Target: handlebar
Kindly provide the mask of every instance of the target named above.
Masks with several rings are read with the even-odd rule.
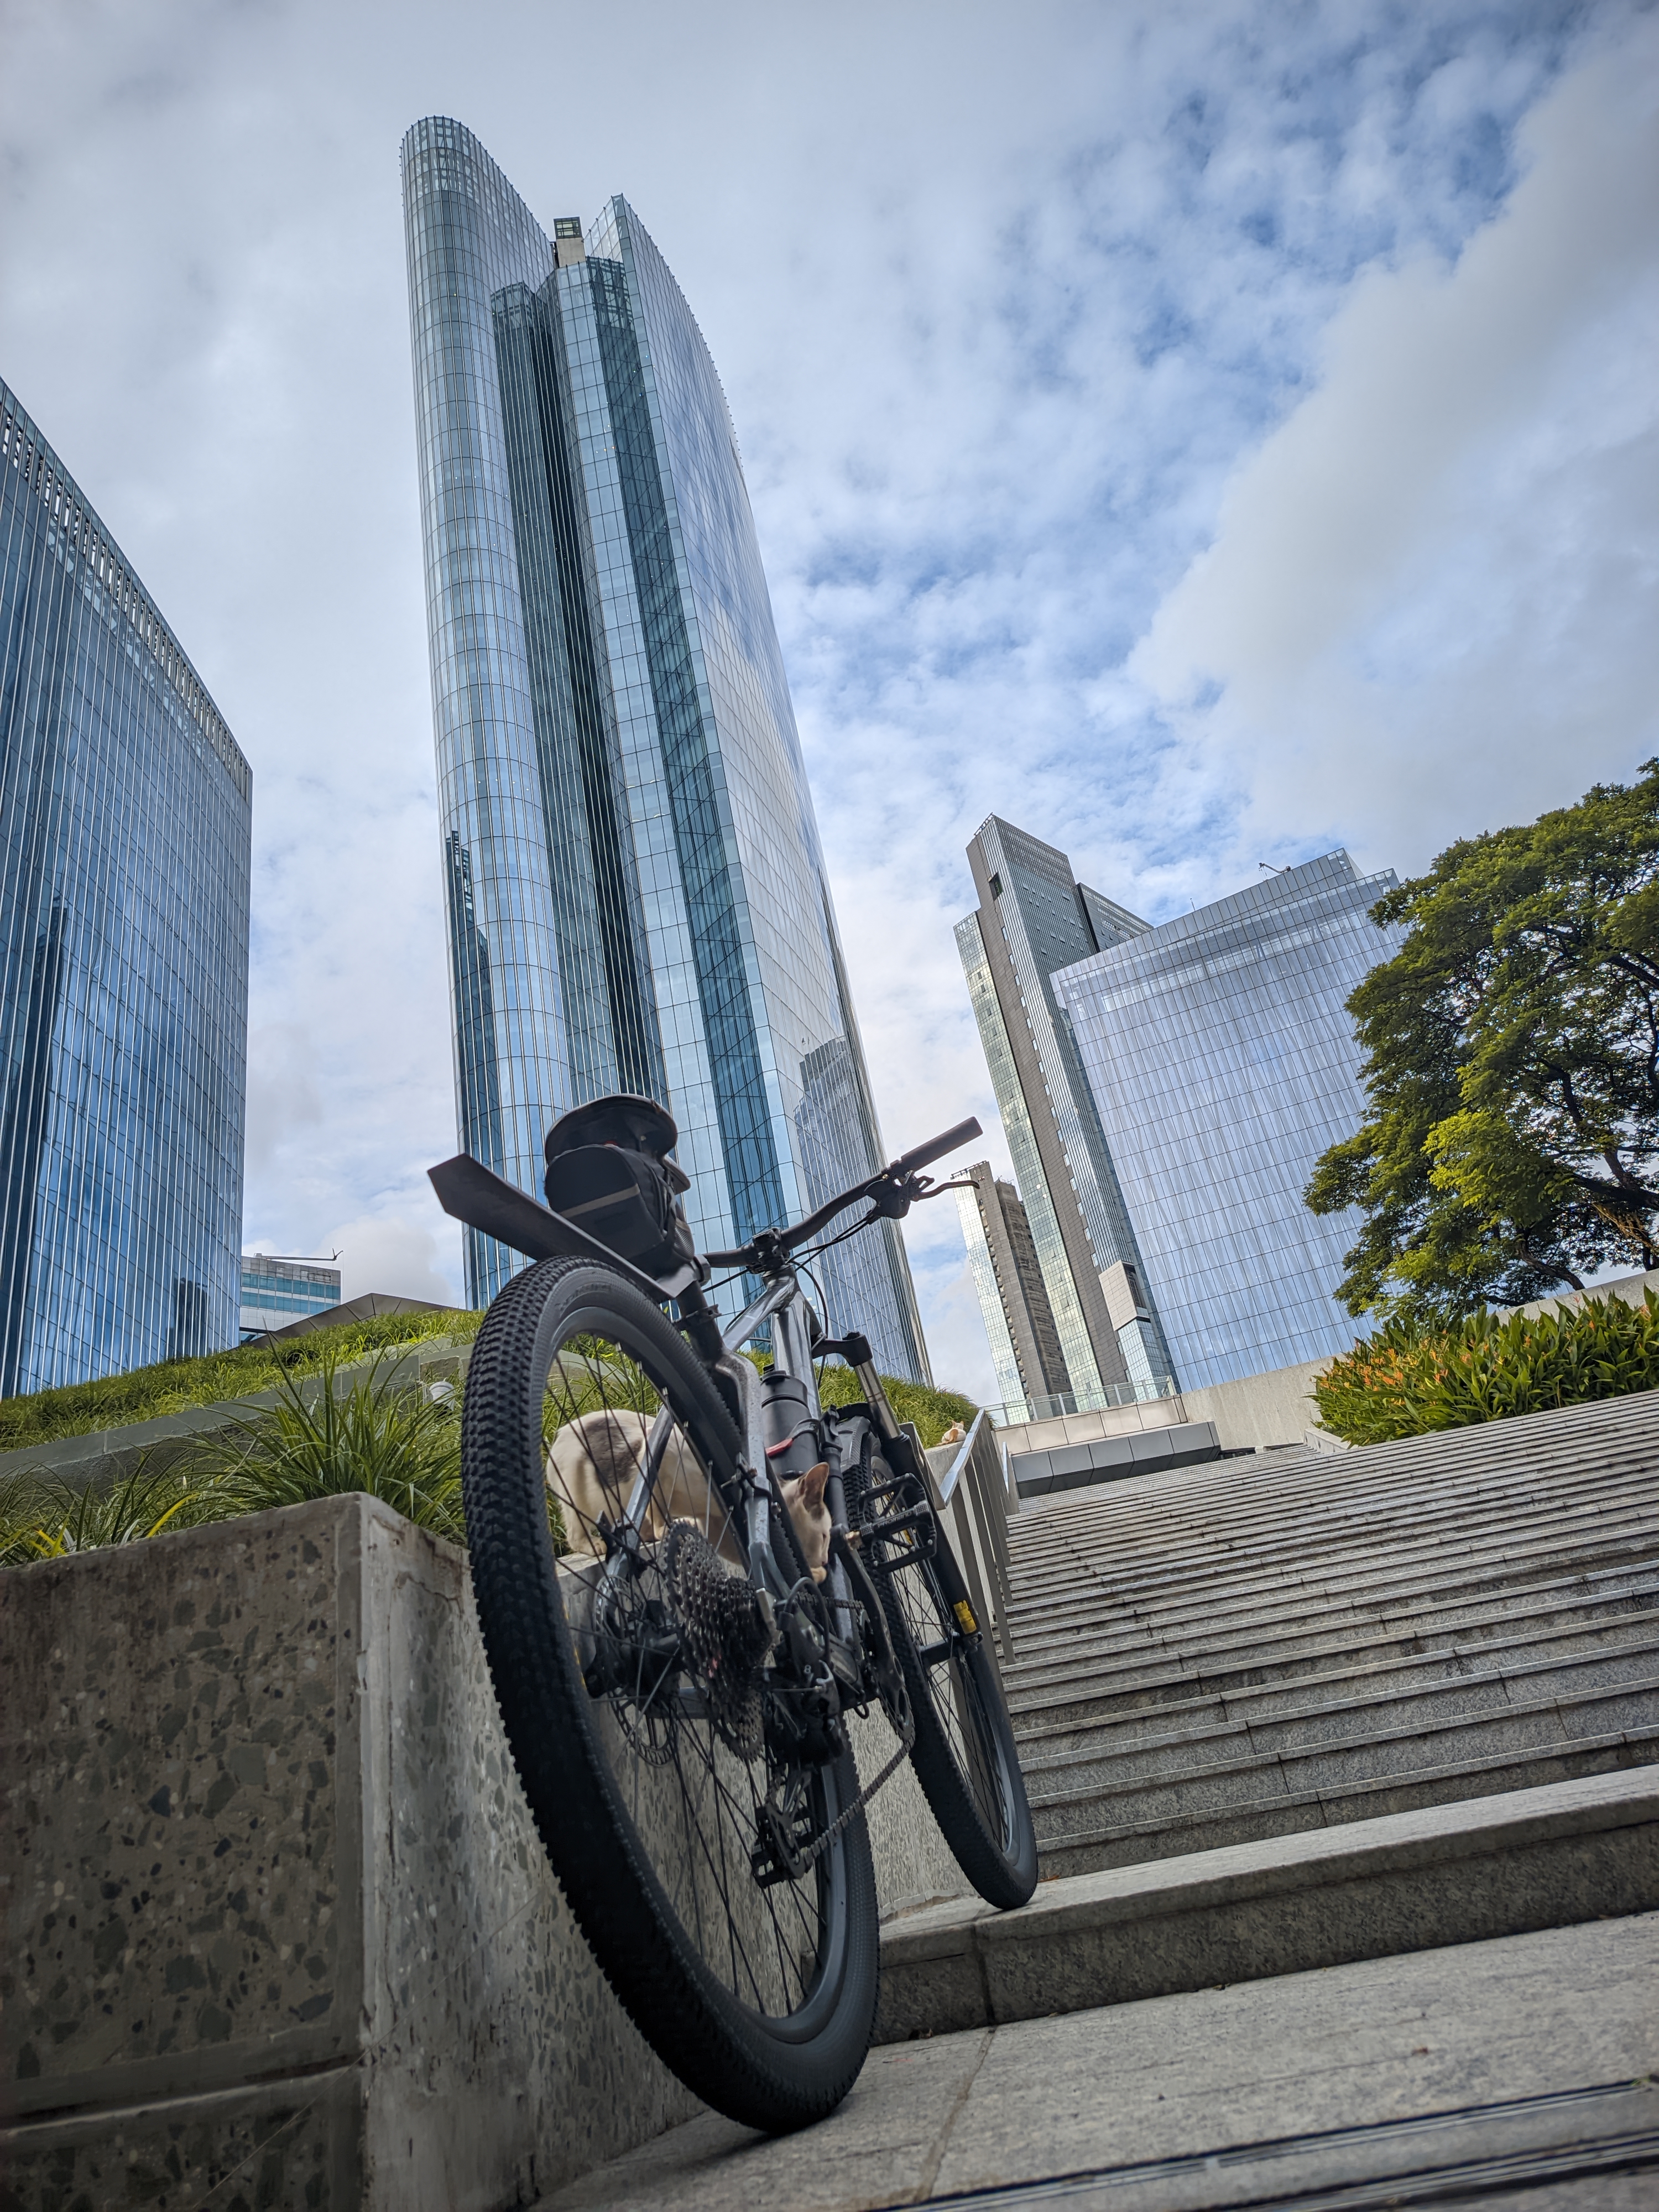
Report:
[[[914,1173],[982,1133],[978,1118],[969,1117],[940,1135],[906,1153],[883,1171],[884,1177]]]
[[[750,1245],[738,1251],[706,1254],[705,1257],[714,1267],[752,1265],[763,1240],[781,1255],[811,1240],[840,1212],[866,1198],[877,1200],[877,1213],[899,1218],[921,1191],[906,1188],[926,1166],[983,1133],[978,1119],[970,1117],[948,1131],[899,1157],[872,1177],[828,1201],[800,1222],[783,1230],[765,1231]]]

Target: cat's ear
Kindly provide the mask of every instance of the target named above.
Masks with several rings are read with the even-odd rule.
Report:
[[[827,1462],[819,1462],[804,1474],[799,1480],[798,1498],[800,1503],[810,1510],[816,1510],[823,1505],[829,1472]]]

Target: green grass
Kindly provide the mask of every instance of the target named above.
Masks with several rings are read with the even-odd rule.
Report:
[[[343,1365],[374,1352],[441,1337],[471,1341],[483,1319],[482,1314],[459,1310],[384,1316],[318,1331],[282,1345],[254,1344],[198,1358],[169,1361],[93,1382],[0,1401],[0,1453],[138,1423],[181,1411],[243,1398],[277,1387],[285,1379],[322,1371],[325,1364]]]
[[[192,1486],[173,1469],[143,1466],[107,1490],[34,1475],[27,1471],[0,1479],[0,1568],[140,1540],[216,1516],[193,1510],[199,1501]]]
[[[913,1422],[925,1448],[932,1448],[951,1423],[970,1425],[978,1409],[971,1400],[958,1393],[911,1382],[890,1376],[882,1376],[883,1384],[899,1422]],[[825,1367],[820,1377],[820,1398],[824,1406],[838,1406],[858,1401],[863,1396],[854,1370],[842,1365],[832,1365]]]
[[[38,1419],[31,1435],[70,1434],[273,1387],[278,1400],[195,1439],[159,1467],[146,1457],[125,1480],[107,1489],[25,1471],[0,1480],[0,1568],[143,1540],[161,1534],[353,1491],[374,1495],[422,1528],[465,1546],[459,1478],[460,1389],[434,1399],[392,1380],[404,1346],[436,1334],[471,1336],[480,1316],[461,1313],[396,1318],[319,1333],[283,1347],[280,1362],[264,1346],[196,1361],[168,1363],[106,1382],[10,1401],[2,1411],[70,1401],[79,1426],[47,1428]],[[932,1447],[951,1422],[970,1423],[976,1409],[963,1395],[883,1377],[893,1408]],[[821,1378],[825,1405],[849,1404],[860,1395],[852,1370],[831,1365]],[[557,1507],[550,1495],[549,1515],[556,1549],[565,1548]],[[307,1392],[306,1376],[321,1376],[325,1388]],[[356,1375],[336,1374],[360,1359]]]
[[[1534,1316],[1478,1313],[1445,1329],[1425,1328],[1398,1316],[1324,1372],[1313,1387],[1323,1428],[1355,1444],[1381,1442],[1659,1388],[1659,1298],[1650,1288],[1638,1307],[1612,1297],[1586,1298],[1581,1306]]]

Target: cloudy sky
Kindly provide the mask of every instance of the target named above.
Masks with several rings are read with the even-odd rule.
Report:
[[[368,4],[350,0],[0,0],[0,366],[155,592],[253,763],[257,790],[246,1241],[287,1252],[343,1249],[347,1286],[455,1296],[459,1250],[422,1177],[454,1145],[397,153],[410,120],[444,111],[476,130],[544,222],[625,191],[678,272],[724,375],[743,447],[886,1133],[893,1150],[977,1109],[1005,1160],[950,934],[972,901],[962,847],[993,809],[1066,848],[1085,880],[1156,920],[1340,842],[1368,866],[1419,870],[1450,836],[1529,817],[1658,750],[1659,16],[1626,0],[1474,5],[1457,0],[710,0]],[[910,1243],[940,1376],[983,1391],[991,1374],[953,1217],[917,1215]]]

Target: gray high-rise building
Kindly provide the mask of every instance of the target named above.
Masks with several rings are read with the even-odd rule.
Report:
[[[339,1267],[323,1260],[252,1253],[242,1255],[240,1329],[245,1340],[282,1329],[320,1312],[325,1313],[340,1305],[342,1277]]]
[[[1364,1106],[1360,1052],[1345,1002],[1368,969],[1398,950],[1401,934],[1374,924],[1368,910],[1396,880],[1390,872],[1364,877],[1341,851],[1270,876],[1224,899],[1103,948],[1054,975],[1051,988],[1067,1019],[1144,1262],[1145,1276],[1182,1384],[1191,1389],[1333,1355],[1352,1346],[1356,1326],[1333,1298],[1361,1222],[1358,1211],[1316,1217],[1301,1196],[1321,1152],[1358,1127]]]
[[[637,216],[617,197],[589,224],[562,216],[549,237],[477,139],[457,122],[433,116],[406,135],[402,161],[461,1147],[526,1190],[539,1191],[546,1129],[568,1107],[619,1089],[661,1097],[678,1119],[690,1222],[703,1249],[730,1249],[764,1225],[795,1218],[881,1165],[882,1149],[742,466],[719,379],[689,306]],[[863,1327],[889,1372],[926,1378],[926,1353],[902,1238],[890,1222],[824,1255],[831,1328]],[[505,1248],[467,1232],[468,1297],[483,1304],[522,1262]]]
[[[1065,854],[992,816],[967,848],[981,907],[957,926],[957,942],[1064,1369],[1061,1389],[1048,1394],[1081,1408],[1160,1395],[1171,1388],[1172,1364],[1154,1310],[1135,1283],[1137,1247],[1091,1091],[1051,986],[1053,975],[1086,956],[1144,935],[1151,925],[1076,880]],[[986,1307],[988,1330],[1000,1326]]]
[[[1000,1399],[1012,1418],[1018,1418],[1018,1409],[1044,1410],[1065,1399],[1071,1386],[1025,1209],[1013,1184],[996,1177],[988,1163],[978,1163],[965,1170],[972,1187],[957,1191],[957,1204],[970,1265],[991,1344]]]
[[[76,483],[9,388],[0,382],[0,1396],[64,1385],[236,1343],[242,1196],[250,882],[251,772],[216,705],[150,596]]]

